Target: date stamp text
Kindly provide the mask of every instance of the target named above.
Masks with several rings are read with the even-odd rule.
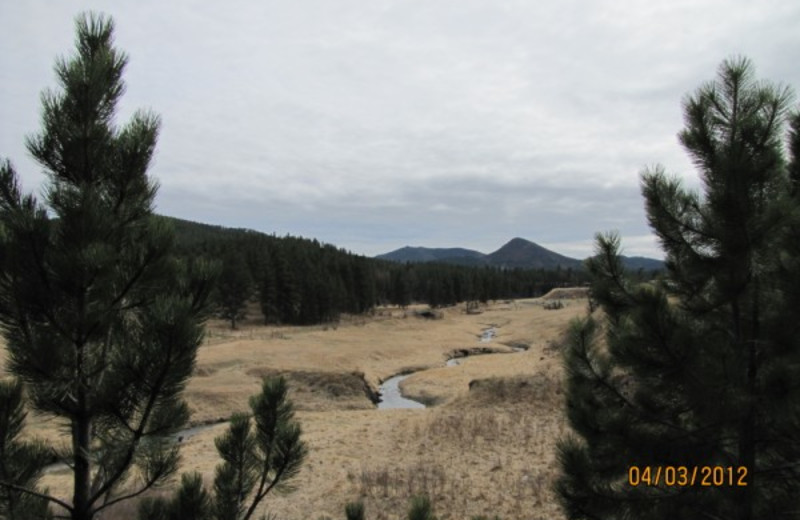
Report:
[[[695,486],[706,487],[718,487],[729,486],[743,487],[748,485],[747,480],[748,471],[747,467],[719,466],[630,466],[628,470],[628,484],[634,487],[638,486],[691,487]]]

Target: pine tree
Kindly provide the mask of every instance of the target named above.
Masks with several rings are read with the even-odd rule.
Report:
[[[594,278],[591,294],[602,307],[604,318],[590,316],[571,325],[565,355],[568,378],[567,413],[575,435],[559,445],[563,476],[557,484],[565,511],[570,519],[762,519],[800,518],[800,323],[796,316],[800,303],[800,244],[797,197],[793,199],[789,172],[798,164],[796,155],[788,166],[784,151],[785,126],[792,97],[789,89],[756,80],[751,62],[743,58],[724,61],[716,78],[684,101],[685,124],[679,138],[700,172],[703,194],[687,191],[658,167],[643,173],[642,186],[648,218],[667,256],[667,274],[662,283],[634,283],[622,272],[618,236],[599,235],[597,256],[588,263]]]
[[[412,283],[410,274],[410,268],[408,265],[393,267],[390,276],[391,281],[389,298],[390,302],[403,308],[404,309],[411,304],[412,292]]]
[[[301,301],[301,296],[299,284],[293,266],[290,262],[289,254],[292,252],[287,248],[281,247],[276,250],[273,258],[275,269],[275,278],[277,282],[277,297],[279,314],[281,323],[288,323],[292,324],[297,323],[298,319]]]
[[[12,520],[32,520],[52,517],[48,511],[48,501],[39,496],[24,492],[22,489],[37,490],[37,483],[42,474],[42,468],[50,459],[48,447],[42,442],[20,440],[26,416],[24,405],[22,385],[18,382],[0,381],[0,482],[8,482],[12,486],[0,487],[0,518]]]
[[[789,174],[792,185],[792,194],[796,196],[800,193],[800,113],[794,113],[790,119],[791,128],[790,133],[789,146],[790,154],[793,159],[789,166]]]
[[[375,280],[373,271],[367,259],[363,258],[356,258],[352,266],[353,272],[353,280],[355,285],[354,300],[355,305],[353,312],[359,314],[367,312],[374,308],[375,304]]]
[[[301,438],[301,428],[294,420],[293,404],[288,399],[288,387],[284,378],[264,379],[261,393],[249,399],[253,415],[253,429],[249,417],[242,415],[234,415],[227,433],[216,440],[216,445],[224,461],[217,469],[214,483],[215,493],[215,508],[218,520],[249,520],[265,497],[272,491],[289,491],[293,489],[291,482],[298,473],[307,455],[307,448]]]
[[[250,520],[268,494],[275,491],[292,491],[292,481],[297,475],[307,455],[307,447],[301,439],[301,428],[294,418],[293,406],[288,397],[288,385],[283,377],[264,379],[261,393],[250,398],[252,418],[245,414],[233,414],[227,431],[215,440],[216,449],[224,461],[216,469],[212,494],[205,491],[200,475],[183,475],[181,485],[171,498],[146,499],[139,507],[139,520]]]
[[[247,316],[246,308],[248,300],[252,294],[254,282],[246,262],[238,252],[225,254],[216,288],[216,298],[219,309],[219,317],[229,321],[232,329],[236,329],[237,322]]]
[[[200,261],[190,265],[172,258],[172,231],[152,213],[157,186],[146,174],[157,140],[159,121],[155,115],[140,110],[123,128],[115,124],[116,105],[124,90],[122,77],[128,57],[113,46],[113,22],[104,16],[86,15],[77,18],[76,55],[56,62],[55,70],[61,89],[43,94],[43,132],[27,140],[28,149],[49,175],[42,203],[21,192],[14,169],[6,162],[0,168],[0,323],[8,348],[8,371],[22,383],[27,407],[50,418],[68,434],[68,445],[51,447],[49,456],[69,464],[73,475],[72,500],[60,500],[35,487],[36,476],[46,461],[29,448],[5,453],[2,465],[24,468],[28,479],[5,472],[0,477],[3,507],[10,507],[12,497],[42,498],[74,520],[89,520],[106,508],[165,481],[177,469],[178,453],[169,436],[185,423],[189,411],[180,394],[191,373],[202,334],[213,269]],[[21,421],[0,421],[4,446],[25,446],[16,439]],[[12,409],[17,393],[0,392],[0,409]]]
[[[212,502],[210,496],[203,486],[202,476],[198,473],[182,474],[180,486],[173,496],[168,499],[163,497],[155,498],[146,498],[139,504],[138,515],[139,520],[214,520],[211,509]]]
[[[280,315],[278,303],[278,282],[276,278],[275,266],[271,255],[268,251],[264,251],[264,258],[261,269],[261,277],[259,295],[260,304],[265,324],[277,323],[280,319]]]

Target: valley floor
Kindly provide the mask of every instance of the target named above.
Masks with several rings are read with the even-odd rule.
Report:
[[[543,519],[562,518],[551,488],[557,474],[555,443],[567,431],[563,417],[562,369],[558,345],[568,320],[587,312],[585,298],[566,299],[563,309],[545,310],[541,299],[490,304],[479,314],[467,314],[463,305],[444,309],[439,320],[418,317],[414,309],[383,308],[370,317],[352,317],[335,326],[297,327],[268,327],[252,322],[232,332],[221,321],[208,324],[206,341],[199,351],[196,370],[186,390],[194,424],[209,423],[247,409],[247,398],[258,391],[263,375],[286,374],[310,452],[292,494],[267,498],[264,511],[288,519],[344,518],[344,503],[363,498],[368,519],[403,519],[411,496],[425,492],[432,498],[437,516],[443,520],[466,518],[476,515],[498,515],[505,519]],[[186,435],[182,443],[183,471],[200,471],[210,485],[218,460],[213,439],[227,427],[219,424]],[[420,369],[401,384],[404,393],[434,405],[422,410],[376,410],[366,391],[394,374]],[[55,442],[63,442],[56,425],[31,416],[30,430]],[[65,495],[69,488],[67,469],[48,473],[42,484]],[[499,353],[469,357],[456,366],[444,366],[455,351],[490,347]],[[497,335],[488,342],[481,342],[482,331],[493,326]],[[129,511],[118,510],[115,516],[129,515]],[[513,347],[528,348],[515,353]]]

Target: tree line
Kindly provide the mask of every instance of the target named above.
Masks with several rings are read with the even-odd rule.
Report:
[[[467,301],[485,302],[502,299],[524,298],[542,295],[554,287],[583,284],[588,281],[588,273],[578,269],[504,269],[487,266],[465,266],[440,263],[398,263],[361,256],[319,241],[291,236],[279,237],[249,230],[224,228],[164,217],[176,229],[178,254],[188,259],[201,257],[216,260],[222,266],[215,293],[220,316],[230,321],[233,327],[244,316],[250,300],[257,300],[264,323],[304,325],[337,321],[341,314],[363,314],[378,305],[408,306],[412,303],[425,303],[435,308]]]

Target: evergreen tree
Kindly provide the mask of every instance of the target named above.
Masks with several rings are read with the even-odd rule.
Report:
[[[389,300],[405,309],[411,303],[412,291],[412,282],[409,275],[410,269],[410,265],[404,265],[393,268],[390,275],[391,282]]]
[[[184,425],[189,412],[180,394],[192,371],[208,308],[205,303],[212,282],[209,265],[179,263],[171,255],[172,231],[151,214],[157,186],[146,174],[156,143],[159,121],[155,115],[139,111],[124,128],[115,124],[116,105],[125,88],[121,79],[128,58],[113,46],[113,23],[103,16],[85,15],[77,19],[76,56],[58,61],[55,69],[61,89],[43,94],[43,131],[27,141],[28,149],[49,175],[43,203],[20,191],[16,173],[8,162],[0,167],[0,323],[8,348],[8,371],[22,382],[27,406],[68,431],[70,445],[51,448],[51,456],[70,465],[74,487],[71,500],[61,500],[35,488],[35,480],[45,461],[36,451],[16,440],[21,421],[0,421],[4,470],[0,476],[0,494],[6,513],[16,497],[40,498],[60,507],[74,520],[89,520],[109,506],[138,494],[170,477],[176,469],[179,453],[168,437]],[[19,392],[0,392],[0,409],[14,409]]]
[[[253,419],[244,414],[233,414],[228,430],[214,441],[223,461],[216,469],[212,495],[205,490],[199,475],[184,475],[180,487],[171,498],[146,499],[139,507],[139,520],[249,520],[269,493],[275,491],[292,491],[292,481],[299,471],[307,455],[306,444],[300,439],[301,429],[294,419],[293,405],[288,398],[288,388],[284,377],[265,379],[262,384],[262,392],[249,400]]]
[[[278,248],[273,257],[275,268],[275,277],[277,281],[277,297],[279,314],[281,323],[297,323],[298,319],[301,302],[301,292],[295,271],[288,256],[287,248]]]
[[[633,283],[622,270],[617,236],[599,235],[597,256],[588,263],[594,277],[592,296],[601,305],[605,319],[590,316],[571,325],[565,356],[568,373],[567,413],[575,435],[559,445],[563,475],[557,485],[565,511],[570,519],[763,519],[800,517],[800,324],[796,317],[800,302],[800,244],[797,197],[793,199],[789,172],[798,159],[793,157],[788,168],[784,153],[785,125],[791,100],[790,90],[755,80],[751,63],[743,58],[723,62],[717,78],[684,101],[685,124],[679,138],[701,174],[703,195],[685,190],[677,179],[666,176],[660,167],[645,172],[641,181],[649,221],[666,253],[668,271],[662,283]],[[709,466],[722,468],[709,476]],[[671,474],[665,467],[680,468]]]
[[[167,499],[162,497],[154,499],[150,498],[145,499],[139,504],[138,517],[142,520],[214,520],[211,509],[211,498],[203,486],[202,476],[198,473],[182,474],[181,484],[174,496]]]
[[[227,253],[224,258],[222,268],[216,288],[216,297],[219,308],[219,316],[231,322],[231,330],[236,328],[237,321],[246,318],[246,306],[253,289],[254,282],[247,264],[239,253]]]
[[[353,301],[354,305],[352,312],[358,314],[364,313],[369,311],[375,306],[375,277],[370,265],[363,257],[357,257],[353,259],[352,269],[354,288],[354,297]]]
[[[261,274],[261,278],[259,296],[261,309],[265,324],[278,323],[280,316],[278,302],[278,283],[274,263],[270,254],[265,251]]]
[[[292,403],[288,399],[288,389],[285,378],[264,379],[261,394],[251,398],[250,404],[253,414],[254,429],[248,416],[234,415],[228,432],[214,442],[224,461],[217,469],[214,484],[215,492],[215,508],[218,520],[248,520],[270,491],[291,490],[291,481],[298,473],[307,454],[305,443],[300,438],[302,428],[295,422]]]
[[[38,442],[24,441],[19,438],[23,430],[26,415],[24,406],[22,385],[17,382],[0,381],[0,482],[7,482],[9,486],[0,488],[0,518],[12,520],[32,520],[52,517],[48,511],[48,501],[39,496],[22,491],[26,489],[41,493],[37,488],[37,482],[41,476],[43,467],[50,459],[49,451],[44,443]]]
[[[789,174],[792,185],[792,194],[797,195],[800,191],[800,113],[794,113],[790,119],[791,128],[790,132],[789,147],[790,153],[793,159],[789,166]]]

